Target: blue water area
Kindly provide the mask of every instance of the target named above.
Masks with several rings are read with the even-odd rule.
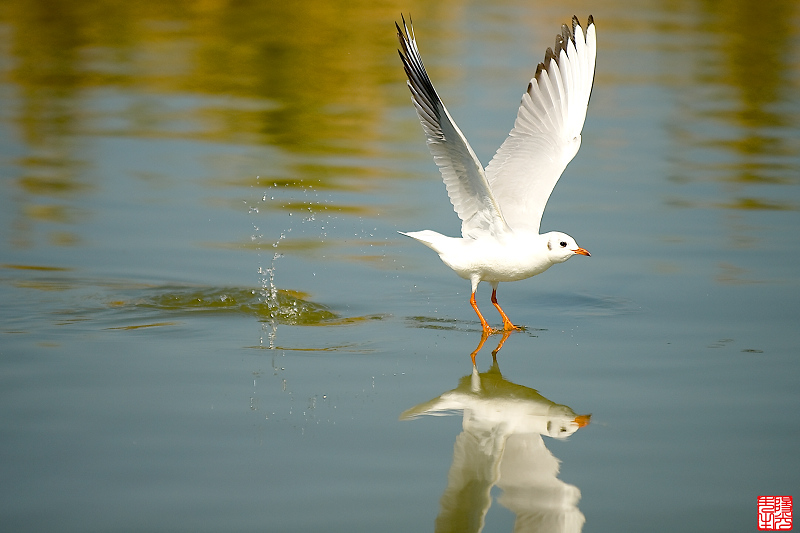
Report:
[[[618,2],[599,7],[589,2],[424,3],[396,5],[313,1],[300,8],[291,3],[11,2],[0,7],[0,459],[0,524],[7,531],[654,531],[754,531],[759,495],[798,495],[800,259],[800,36],[796,1]],[[550,198],[541,229],[566,231],[590,251],[529,280],[500,284],[497,298],[521,332],[484,338],[469,301],[469,283],[453,274],[432,251],[396,232],[431,229],[457,237],[459,226],[408,95],[393,25],[401,13],[412,13],[416,37],[433,83],[480,159],[486,164],[512,127],[520,96],[563,22],[593,14],[597,27],[598,65],[581,147]],[[478,288],[477,303],[492,325],[500,325],[487,285]]]

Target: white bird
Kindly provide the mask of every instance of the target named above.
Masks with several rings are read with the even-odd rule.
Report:
[[[462,238],[449,237],[430,230],[400,233],[417,240],[437,252],[442,261],[461,277],[471,282],[470,304],[480,319],[484,334],[497,333],[488,324],[477,307],[475,293],[480,282],[486,280],[492,287],[492,302],[502,317],[504,331],[520,329],[511,322],[497,302],[496,293],[498,283],[521,280],[537,275],[577,254],[591,255],[566,234],[557,231],[539,235],[540,222],[548,199],[560,176],[579,148],[595,71],[596,41],[594,21],[590,15],[585,34],[576,17],[572,18],[572,28],[562,24],[561,34],[556,36],[555,50],[548,48],[522,99],[513,128],[485,170],[441,101],[424,67],[415,39],[412,26],[403,20],[405,33],[396,25],[401,48],[398,52],[404,65],[413,102],[427,139],[427,144],[442,175],[451,202],[462,223]]]

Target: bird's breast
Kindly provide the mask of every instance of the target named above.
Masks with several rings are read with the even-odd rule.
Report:
[[[543,272],[553,264],[548,258],[547,254],[539,244],[538,239],[509,239],[502,241],[491,239],[454,239],[453,246],[439,252],[441,260],[463,278],[470,279],[477,274],[484,281],[504,282],[525,279]]]

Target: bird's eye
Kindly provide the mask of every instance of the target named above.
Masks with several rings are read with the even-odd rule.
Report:
[[[565,241],[561,241],[560,244],[561,247],[564,248],[568,245],[567,244]]]

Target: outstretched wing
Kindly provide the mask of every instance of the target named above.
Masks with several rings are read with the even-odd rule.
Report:
[[[522,99],[514,127],[486,169],[487,180],[509,226],[514,230],[525,229],[538,232],[541,220],[548,198],[565,168],[578,151],[594,78],[596,49],[596,42],[594,21],[590,15],[585,34],[575,16],[572,20],[572,29],[563,24],[561,34],[556,37],[555,50],[548,48],[543,63],[539,64],[535,75]]]
[[[452,119],[435,90],[423,64],[414,38],[413,29],[403,20],[405,34],[396,23],[401,48],[399,54],[403,62],[413,102],[427,138],[427,144],[442,175],[451,202],[462,223],[462,236],[476,238],[482,234],[496,234],[508,229],[485,175],[483,168],[469,144]]]

